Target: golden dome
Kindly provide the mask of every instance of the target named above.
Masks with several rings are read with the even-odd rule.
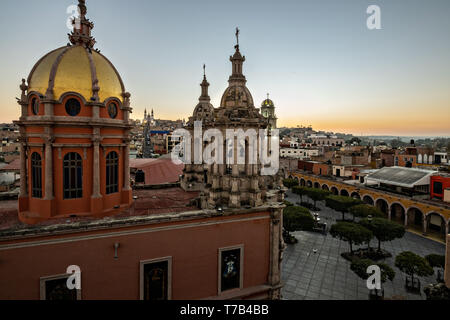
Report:
[[[67,92],[75,92],[83,96],[87,102],[97,95],[95,91],[98,91],[98,101],[103,103],[106,99],[114,97],[123,102],[122,95],[125,91],[122,80],[115,68],[108,59],[98,52],[80,45],[74,45],[59,48],[50,52],[38,61],[32,70],[28,78],[28,92],[37,92],[43,95],[49,95],[53,89],[53,100],[59,100],[62,95]]]

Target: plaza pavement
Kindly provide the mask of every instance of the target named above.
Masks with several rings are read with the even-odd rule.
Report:
[[[329,234],[325,235],[312,232],[299,231],[292,233],[298,240],[298,244],[287,245],[282,262],[282,279],[285,285],[282,290],[282,299],[293,300],[368,300],[369,291],[366,286],[366,281],[359,278],[350,269],[350,262],[341,257],[341,253],[350,251],[348,243],[334,238]],[[404,251],[411,251],[422,256],[432,253],[445,255],[445,245],[410,232],[406,232],[404,237],[390,242],[383,242],[382,247],[394,256],[383,261],[390,265],[396,272],[394,282],[388,281],[383,285],[385,292],[385,298],[412,300],[421,300],[426,298],[422,288],[427,284],[436,282],[436,275],[425,278],[420,278],[422,290],[421,295],[407,292],[404,286],[405,282],[405,275],[398,269],[394,265],[395,256]],[[336,218],[341,220],[342,214],[326,207],[324,202],[318,202],[317,206],[322,210],[318,212],[322,222],[327,222],[327,230],[335,222]],[[299,201],[299,196],[288,191],[285,199],[295,204]],[[372,248],[378,244],[375,238],[371,243]],[[351,214],[346,214],[346,218],[351,218]],[[308,198],[304,196],[303,201]]]

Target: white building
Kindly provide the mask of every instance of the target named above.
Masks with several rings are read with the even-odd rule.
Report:
[[[307,149],[287,148],[281,148],[280,151],[280,156],[284,158],[296,158],[301,160],[310,158],[313,156],[318,156],[319,154],[319,150],[317,149]]]

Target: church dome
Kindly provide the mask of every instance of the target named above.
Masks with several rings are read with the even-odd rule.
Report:
[[[193,114],[194,119],[197,120],[212,120],[214,117],[214,108],[211,103],[204,102],[200,102],[195,108]]]
[[[103,103],[106,99],[114,97],[123,101],[122,93],[125,92],[122,80],[115,68],[108,59],[98,52],[84,47],[80,45],[73,45],[59,48],[50,52],[40,59],[33,68],[28,78],[28,92],[37,92],[43,95],[47,95],[53,89],[53,99],[58,100],[65,92],[75,92],[83,96],[87,102],[95,95],[95,91],[98,91],[98,101]]]
[[[220,105],[222,107],[253,107],[254,105],[252,96],[245,84],[237,84],[233,85],[231,84],[225,91],[222,97]]]
[[[263,101],[261,105],[261,107],[274,107],[274,104],[272,100],[268,99],[267,99]]]
[[[85,4],[85,0],[80,0],[78,5],[80,16],[72,21],[74,28],[69,37],[70,42],[67,46],[56,49],[48,53],[37,62],[30,73],[27,80],[29,93],[34,92],[42,95],[51,100],[60,100],[63,94],[68,92],[80,94],[87,101],[103,102],[110,98],[116,98],[123,102],[124,96],[127,95],[121,78],[117,71],[110,61],[97,50],[92,49],[97,41],[91,36],[91,31],[95,25],[86,17],[87,9]]]

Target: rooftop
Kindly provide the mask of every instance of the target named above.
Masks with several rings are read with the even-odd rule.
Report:
[[[179,177],[182,173],[185,164],[176,164],[170,159],[130,159],[130,167],[138,170],[142,170],[145,174],[145,185],[158,185],[179,182]]]
[[[51,227],[52,229],[67,228],[73,228],[80,225],[85,225],[94,223],[98,224],[112,220],[116,221],[126,220],[132,217],[139,217],[166,214],[193,211],[198,210],[192,200],[199,196],[199,192],[186,192],[182,189],[178,187],[171,188],[149,189],[133,190],[133,196],[137,198],[129,209],[120,211],[113,216],[98,218],[89,216],[67,217],[61,217],[47,220],[32,226],[20,222],[18,218],[18,200],[0,201],[0,237],[11,233],[20,234],[38,233]]]
[[[439,172],[436,171],[419,169],[415,168],[398,167],[394,166],[395,167],[384,167],[366,177],[369,181],[373,181],[402,187],[413,188],[414,186],[425,185],[429,184],[429,177]]]

